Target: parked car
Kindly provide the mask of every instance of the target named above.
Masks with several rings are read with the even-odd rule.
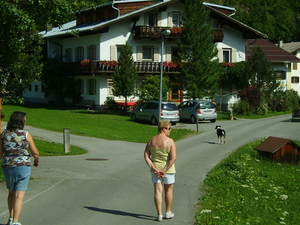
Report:
[[[196,123],[197,119],[201,121],[204,120],[209,120],[214,123],[215,121],[216,123],[217,115],[216,107],[212,102],[203,100],[189,100],[181,103],[178,107],[180,111],[180,119],[185,120],[189,120],[193,123]]]
[[[153,125],[156,125],[158,122],[158,108],[159,102],[157,101],[148,101],[143,103],[140,107],[138,107],[131,111],[130,116],[131,120],[134,121],[142,121],[149,122]],[[161,120],[166,120],[171,121],[172,125],[176,125],[180,118],[179,116],[179,112],[178,108],[176,104],[172,102],[163,102],[162,101],[160,117],[161,115]]]

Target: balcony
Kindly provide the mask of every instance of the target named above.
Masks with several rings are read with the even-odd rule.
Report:
[[[64,72],[62,72],[66,75],[86,75],[99,74],[110,73],[114,73],[116,66],[112,64],[100,64],[99,61],[91,61],[90,63],[86,65],[82,65],[78,62],[68,63],[64,63]],[[161,63],[159,62],[134,62],[135,68],[136,66],[137,73],[141,74],[144,73],[158,74],[160,73]],[[164,63],[163,68],[163,72],[168,73],[179,73],[180,71],[180,67],[173,67]]]
[[[166,29],[165,27],[145,26],[135,26],[134,29],[134,38],[135,40],[139,40],[143,38],[158,39],[162,38],[161,37],[161,32]],[[212,28],[214,31],[213,35],[214,37],[214,42],[222,42],[224,37],[223,30],[222,28]],[[174,40],[178,39],[179,38],[180,30],[176,30],[182,28],[175,28],[170,35],[168,35],[164,36],[165,39]]]

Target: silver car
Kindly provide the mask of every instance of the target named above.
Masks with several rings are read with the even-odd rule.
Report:
[[[156,125],[158,122],[158,108],[159,102],[157,101],[148,101],[143,103],[140,107],[138,107],[131,111],[130,116],[131,120],[134,121],[142,121],[149,122],[153,125]],[[176,125],[180,118],[179,116],[179,112],[178,108],[176,104],[172,102],[162,102],[161,108],[161,112],[160,114],[161,120],[166,120],[171,121],[172,125]]]
[[[185,120],[189,120],[193,123],[197,123],[197,119],[200,121],[205,120],[209,120],[213,123],[216,122],[217,117],[217,113],[215,105],[212,102],[203,100],[189,100],[181,103],[178,107],[180,111],[180,119]]]

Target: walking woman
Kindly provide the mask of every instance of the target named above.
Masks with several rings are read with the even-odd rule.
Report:
[[[154,185],[154,200],[157,212],[157,218],[156,220],[161,222],[163,217],[162,208],[163,197],[162,196],[165,191],[165,200],[166,208],[165,219],[170,219],[174,217],[174,214],[171,210],[172,203],[173,199],[173,185],[175,181],[175,172],[176,150],[176,146],[173,140],[169,137],[171,130],[171,122],[163,120],[159,122],[158,127],[159,134],[151,138],[151,139],[147,144],[144,153],[144,158],[147,164],[150,168],[152,178],[152,182]]]
[[[38,167],[39,163],[39,152],[35,145],[32,137],[29,132],[23,130],[26,120],[26,113],[22,112],[13,112],[8,123],[6,129],[2,133],[0,140],[0,158],[2,158],[2,166],[8,190],[8,196],[7,200],[10,217],[6,225],[22,225],[19,221],[20,214],[22,210],[24,196],[27,189],[31,172],[31,156],[35,157],[33,165]]]

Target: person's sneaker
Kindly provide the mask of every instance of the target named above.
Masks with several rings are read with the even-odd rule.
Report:
[[[12,225],[13,223],[13,222],[12,218],[9,218],[7,224],[8,225]]]
[[[163,215],[162,217],[162,215],[158,215],[156,219],[156,221],[162,222]]]
[[[12,223],[12,225],[23,225],[19,222],[15,223]]]
[[[166,212],[165,217],[167,219],[172,219],[173,218],[175,214],[171,211],[167,213]]]

